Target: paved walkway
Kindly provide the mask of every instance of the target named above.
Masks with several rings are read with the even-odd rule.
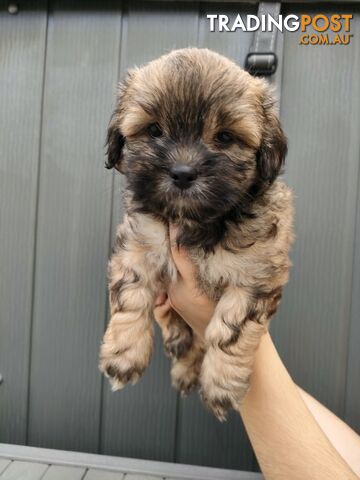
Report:
[[[261,475],[253,473],[177,464],[91,454],[37,448],[4,444],[0,444],[0,480],[186,480],[259,480],[263,478]]]

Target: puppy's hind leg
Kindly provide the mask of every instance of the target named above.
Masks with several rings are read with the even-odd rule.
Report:
[[[201,386],[201,395],[205,403],[221,421],[225,420],[228,409],[232,408],[237,409],[249,386],[249,381],[252,370],[255,353],[262,335],[267,331],[268,317],[264,311],[262,302],[259,306],[249,293],[244,289],[228,287],[225,291],[218,304],[206,332],[206,342],[207,350],[203,360],[200,378]]]
[[[184,356],[190,348],[193,340],[193,334],[191,329],[181,317],[171,308],[168,313],[160,319],[157,320],[162,332],[163,341],[166,355],[172,358],[180,358]]]
[[[203,344],[193,332],[183,319],[171,308],[168,313],[160,319],[157,320],[162,332],[164,346],[166,354],[172,359],[172,363],[171,374],[173,387],[178,390],[183,394],[187,394],[197,386],[202,360],[204,355]]]
[[[181,358],[173,358],[171,372],[172,386],[182,394],[185,395],[189,394],[194,388],[198,387],[199,383],[200,373],[205,351],[203,341],[195,334],[193,334],[193,341],[190,348],[188,350]]]

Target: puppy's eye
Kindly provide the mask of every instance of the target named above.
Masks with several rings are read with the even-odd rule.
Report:
[[[234,142],[234,138],[232,134],[226,131],[221,131],[217,133],[215,137],[215,142],[220,145],[223,146],[227,146],[233,143]]]
[[[147,129],[150,136],[155,138],[158,137],[162,136],[162,130],[160,127],[157,123],[152,123],[154,124],[149,125],[148,129]]]

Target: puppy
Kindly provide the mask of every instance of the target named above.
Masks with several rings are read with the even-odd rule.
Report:
[[[139,69],[131,70],[118,90],[117,105],[108,128],[108,168],[115,168],[126,176],[127,183],[125,195],[126,214],[123,222],[118,228],[115,246],[109,265],[109,291],[111,317],[101,346],[100,368],[109,378],[114,390],[137,381],[149,363],[153,347],[153,306],[156,295],[165,289],[178,273],[169,252],[168,226],[170,222],[177,226],[177,242],[187,249],[197,271],[198,289],[218,303],[208,326],[204,340],[197,337],[176,313],[172,312],[161,327],[166,351],[172,358],[172,380],[175,387],[186,393],[198,385],[203,400],[220,420],[224,419],[229,408],[237,408],[248,388],[254,357],[258,344],[279,304],[282,288],[288,279],[289,262],[288,253],[292,238],[292,199],[290,190],[277,179],[283,165],[287,149],[287,143],[276,113],[271,92],[266,81],[251,76],[227,58],[206,49],[188,48],[171,52]]]

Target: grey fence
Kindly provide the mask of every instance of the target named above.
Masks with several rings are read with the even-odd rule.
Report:
[[[243,64],[253,36],[243,32],[224,33],[210,32],[206,13],[257,13],[255,4],[237,3],[81,1],[20,1],[18,15],[11,15],[3,2],[0,18],[0,371],[4,379],[0,387],[0,442],[244,469],[256,468],[255,459],[239,418],[234,414],[226,424],[221,424],[201,407],[196,395],[183,400],[170,388],[168,363],[159,342],[150,368],[138,385],[113,395],[97,370],[98,347],[107,318],[106,265],[115,226],[121,218],[120,178],[103,169],[105,131],[113,103],[115,84],[127,67],[147,61],[172,48],[193,45],[211,47]],[[284,4],[283,12],[354,12],[350,46],[302,46],[296,33],[279,34],[277,44],[280,66],[276,79],[281,98],[281,115],[290,145],[286,178],[295,191],[297,241],[292,255],[294,267],[281,309],[271,330],[284,361],[296,381],[356,428],[360,429],[360,322],[360,210],[359,206],[360,50],[359,7],[335,4],[331,6],[296,5]]]

